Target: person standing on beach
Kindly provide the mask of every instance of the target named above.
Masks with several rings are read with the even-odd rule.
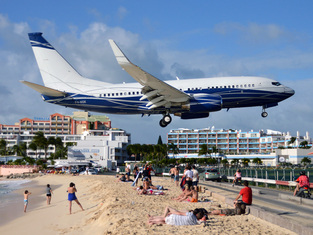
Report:
[[[179,187],[179,167],[178,166],[173,169],[174,177],[174,181],[177,187],[178,185]]]
[[[25,190],[24,195],[24,213],[26,213],[26,211],[28,203],[28,196],[32,193],[27,191],[29,190]]]
[[[194,164],[192,167],[193,176],[192,181],[192,186],[197,186],[198,185],[199,177],[198,170],[197,172],[196,168]]]
[[[174,178],[175,176],[174,171],[175,167],[174,166],[170,169],[169,174],[170,174],[171,182],[174,182]]]
[[[83,211],[84,211],[82,206],[78,200],[75,194],[76,191],[77,193],[77,190],[74,183],[71,182],[67,190],[68,194],[69,207],[69,211],[71,215],[72,203],[72,201],[74,201],[79,205],[82,210]]]
[[[49,184],[47,184],[46,192],[47,200],[47,205],[49,205],[51,201],[51,194],[53,194],[52,190]]]

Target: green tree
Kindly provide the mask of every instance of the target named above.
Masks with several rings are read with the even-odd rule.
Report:
[[[209,150],[207,145],[206,144],[202,144],[201,146],[200,144],[200,150],[199,148],[198,156],[200,156],[204,155],[206,158],[209,153]]]
[[[45,150],[44,151],[45,155],[45,160],[47,156],[47,151],[49,144],[47,138],[45,137],[43,132],[39,131],[37,132],[36,132],[32,141],[34,143],[37,145],[37,148]]]
[[[37,152],[38,148],[36,144],[37,143],[31,142],[28,147],[30,147],[28,148],[34,151],[35,151],[35,157],[37,160]]]
[[[253,159],[252,162],[258,166],[262,164],[263,163],[261,159],[257,157]]]
[[[241,161],[246,168],[250,162],[250,159],[247,159],[245,158],[241,160]]]
[[[160,145],[164,144],[163,143],[161,136],[160,134],[159,136],[157,144]]]
[[[177,146],[178,145],[176,145],[173,143],[172,143],[168,145],[168,149],[172,151],[173,157],[174,158],[175,158],[175,154],[176,156],[179,152],[179,150]]]
[[[226,167],[228,164],[228,160],[227,159],[223,159],[222,161],[221,159],[221,163],[222,163],[224,168],[226,168]]]
[[[311,159],[308,157],[303,157],[301,161],[302,164],[305,165],[310,164],[311,163]]]
[[[237,165],[235,166],[238,167],[239,161],[239,159],[235,158],[231,161],[232,166],[233,165]]]
[[[307,148],[308,142],[306,141],[302,141],[299,145],[300,148]]]
[[[3,139],[1,139],[0,142],[0,151],[1,155],[5,155],[3,156],[7,155],[7,142]]]
[[[289,145],[295,146],[294,145],[294,144],[297,139],[296,137],[291,137],[291,139],[286,143]]]

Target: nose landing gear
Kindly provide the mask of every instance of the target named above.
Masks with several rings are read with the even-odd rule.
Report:
[[[162,128],[163,126],[163,128],[167,126],[167,125],[171,123],[172,119],[170,115],[166,114],[167,115],[164,115],[162,119],[161,119],[159,123]]]
[[[265,110],[265,108],[263,108],[261,115],[264,119],[265,118],[269,115],[268,114]]]

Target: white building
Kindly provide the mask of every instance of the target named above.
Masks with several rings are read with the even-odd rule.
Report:
[[[114,168],[119,164],[123,163],[128,157],[126,148],[129,143],[130,145],[130,135],[123,130],[117,129],[113,130],[99,130],[87,131],[83,134],[83,138],[77,142],[76,140],[77,146],[68,147],[68,161],[76,161],[80,160],[85,161],[92,161],[102,166],[110,169]]]

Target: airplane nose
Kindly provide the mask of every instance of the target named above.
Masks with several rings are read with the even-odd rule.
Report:
[[[295,91],[292,89],[288,87],[285,87],[285,93],[289,94],[291,96],[295,94]]]

